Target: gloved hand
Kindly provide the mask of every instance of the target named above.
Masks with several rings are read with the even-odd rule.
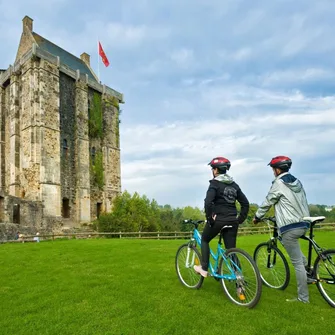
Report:
[[[207,218],[207,221],[210,227],[213,227],[215,223],[216,215],[217,214],[213,215]]]

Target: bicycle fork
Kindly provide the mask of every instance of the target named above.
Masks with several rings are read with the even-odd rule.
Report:
[[[272,248],[272,246],[275,246],[276,248],[276,244],[273,240],[268,243],[267,252],[268,252],[267,263],[267,268],[271,268],[275,266],[276,262],[277,254],[275,250],[273,249]],[[271,263],[271,254],[272,250],[273,250],[273,254],[272,261]]]
[[[185,262],[185,267],[188,268],[192,267],[194,265],[195,257],[196,255],[194,251],[191,256],[191,252],[192,248],[189,246],[187,249],[187,254]]]

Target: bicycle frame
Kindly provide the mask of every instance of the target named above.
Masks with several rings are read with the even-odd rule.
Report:
[[[313,247],[318,257],[324,249],[318,245],[314,239],[313,240],[314,235],[313,234],[314,224],[310,223],[309,236],[304,235],[300,237],[301,239],[309,241],[308,250],[308,263],[307,265],[309,270],[311,269],[312,257],[312,253]]]
[[[229,263],[225,255],[225,251],[227,251],[221,246],[222,242],[221,241],[222,237],[220,233],[220,235],[216,254],[210,249],[210,255],[214,261],[214,265],[213,267],[211,260],[209,263],[209,275],[219,279],[230,280],[236,280],[237,278],[234,269],[232,269],[230,262],[232,263],[235,268],[239,271],[241,270],[237,264],[231,258]],[[193,237],[191,238],[190,245],[195,247],[198,243],[199,247],[201,247],[201,235],[197,228],[196,226],[193,231]],[[219,264],[220,256],[222,257],[226,265],[230,272],[230,274],[229,274],[220,275],[217,273]],[[188,253],[187,258],[188,259],[189,258],[189,254]]]
[[[314,237],[313,232],[314,226],[315,224],[310,223],[309,232],[309,236],[304,235],[299,238],[308,241],[309,245],[308,246],[308,256],[307,258],[308,262],[307,266],[309,270],[311,269],[313,248],[318,256],[319,256],[324,249],[318,245],[314,239],[312,238]],[[263,218],[266,220],[270,221],[274,224],[272,237],[268,240],[269,245],[273,245],[277,246],[277,240],[280,240],[279,241],[284,248],[280,234],[279,236],[278,234],[274,219],[270,218]],[[270,227],[269,223],[268,226]]]

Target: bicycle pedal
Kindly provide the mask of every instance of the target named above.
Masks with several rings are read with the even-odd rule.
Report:
[[[240,300],[243,301],[246,299],[245,295],[242,288],[238,288],[237,291],[237,295]]]
[[[244,294],[242,293],[243,294],[239,294],[239,298],[242,302],[243,301],[246,299]]]

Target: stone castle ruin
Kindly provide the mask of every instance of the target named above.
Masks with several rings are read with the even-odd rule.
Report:
[[[119,112],[119,104],[124,102],[122,94],[100,83],[90,66],[90,56],[84,53],[78,58],[34,32],[32,19],[25,15],[23,22],[23,29],[14,65],[5,70],[0,70],[0,125],[1,129],[0,152],[0,222],[7,225],[13,224],[21,231],[49,231],[62,226],[74,227],[95,220],[102,211],[110,211],[113,198],[121,192],[120,169]]]

